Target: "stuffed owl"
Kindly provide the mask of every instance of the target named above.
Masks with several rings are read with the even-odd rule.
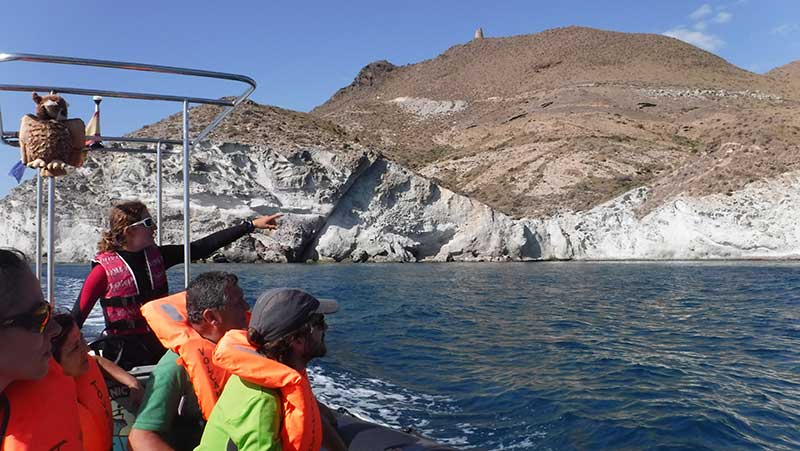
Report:
[[[53,177],[66,174],[66,165],[77,167],[82,166],[84,158],[85,136],[85,126],[83,121],[77,118],[67,119],[67,103],[63,98],[55,94],[47,95],[43,97],[34,92],[32,97],[36,105],[36,115],[29,114],[22,117],[19,134],[19,139],[22,163],[30,167],[40,169],[42,177]]]

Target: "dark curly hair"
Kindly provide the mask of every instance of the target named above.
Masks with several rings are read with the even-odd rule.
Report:
[[[229,300],[225,290],[227,286],[235,284],[238,282],[237,276],[231,273],[219,271],[213,271],[200,274],[195,279],[191,281],[187,289],[186,300],[187,315],[190,322],[197,324],[202,322],[203,318],[203,311],[207,309],[218,310],[223,309]]]

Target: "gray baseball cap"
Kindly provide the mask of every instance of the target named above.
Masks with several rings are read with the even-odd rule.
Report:
[[[335,313],[339,308],[338,302],[331,299],[318,299],[306,292],[299,289],[287,288],[278,288],[267,291],[259,296],[253,309],[249,327],[257,332],[267,341],[272,341],[280,338],[296,330],[305,324],[314,313],[327,314]]]

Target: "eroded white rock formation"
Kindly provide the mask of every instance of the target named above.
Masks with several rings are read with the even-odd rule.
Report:
[[[647,188],[635,189],[588,211],[564,214],[550,218],[513,219],[481,203],[448,190],[371,152],[337,152],[316,148],[285,151],[232,144],[204,144],[192,156],[192,235],[194,239],[256,215],[281,211],[287,214],[274,234],[255,233],[223,250],[219,256],[231,261],[430,261],[516,261],[550,259],[695,259],[718,258],[794,258],[800,255],[800,173],[786,174],[778,179],[751,183],[741,191],[698,198],[681,197],[672,200],[643,217],[637,216],[637,208],[648,198]],[[56,218],[57,261],[88,261],[94,253],[96,241],[105,225],[107,210],[113,199],[139,198],[149,204],[154,215],[155,164],[152,157],[107,154],[92,156],[85,167],[58,179]],[[35,188],[33,181],[22,184],[0,202],[0,214],[4,219],[0,234],[0,245],[17,247],[32,254],[34,248]],[[167,159],[164,166],[164,243],[179,243],[181,238],[182,181],[180,157]]]
[[[797,220],[800,214],[800,173],[788,173],[777,179],[766,181],[757,181],[730,195],[718,194],[696,198],[681,197],[671,200],[643,218],[637,218],[635,208],[643,203],[647,195],[646,188],[637,189],[584,213],[567,215],[552,219],[568,238],[572,258],[583,259],[690,259],[765,258],[797,258],[800,254],[800,227]]]
[[[524,222],[514,220],[470,198],[456,194],[386,160],[379,160],[364,174],[360,182],[343,197],[328,220],[313,248],[317,254],[313,257],[325,260],[382,261],[406,262],[423,260],[442,261],[490,261],[536,259],[541,257],[535,242]]]
[[[405,111],[415,115],[418,119],[425,119],[431,117],[445,115],[464,110],[467,106],[467,102],[463,100],[434,100],[426,98],[404,97],[398,97],[389,102],[399,105]]]

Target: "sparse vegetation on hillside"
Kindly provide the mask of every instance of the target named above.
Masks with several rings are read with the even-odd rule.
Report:
[[[739,69],[714,55],[665,36],[608,32],[574,26],[523,36],[484,39],[455,46],[436,58],[400,68],[384,60],[365,66],[354,81],[310,114],[245,101],[211,136],[212,140],[272,147],[286,151],[317,147],[352,156],[367,149],[375,150],[457,192],[468,195],[513,216],[545,216],[568,210],[586,210],[638,186],[652,187],[652,194],[641,214],[681,194],[696,196],[714,193],[730,193],[754,181],[800,168],[796,158],[800,133],[800,62],[788,64],[761,76]],[[178,113],[132,134],[180,139],[182,119]],[[220,109],[209,105],[191,109],[192,134],[198,133]]]
[[[256,103],[248,100],[241,105],[214,130],[208,139],[216,141],[293,149],[309,147],[322,147],[334,149],[348,149],[359,146],[356,135],[327,120],[312,116],[308,114]],[[147,125],[132,133],[131,136],[159,137],[169,139],[182,139],[182,115],[178,113],[153,124]],[[204,105],[190,109],[190,132],[193,136],[200,132],[220,111],[220,107]]]
[[[311,112],[338,124],[384,150],[389,157],[443,183],[446,187],[470,195],[514,216],[543,216],[566,210],[585,210],[638,186],[653,187],[653,196],[641,213],[681,193],[692,195],[731,192],[753,181],[799,168],[795,157],[800,118],[796,111],[800,97],[800,65],[791,64],[762,76],[735,67],[719,57],[672,38],[656,35],[617,33],[578,27],[570,27],[522,36],[476,40],[452,47],[437,58],[380,72],[380,83],[354,83]],[[420,99],[438,103],[464,101],[468,105],[461,110],[423,116],[399,107],[394,98]]]

